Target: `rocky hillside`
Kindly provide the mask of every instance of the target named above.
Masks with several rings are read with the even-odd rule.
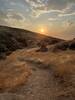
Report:
[[[36,33],[29,31],[21,29],[7,27],[5,26],[0,26],[0,57],[1,55],[0,59],[4,54],[4,58],[6,54],[7,55],[11,53],[11,52],[17,50],[15,49],[27,48],[36,47],[38,43],[39,44],[43,42],[45,42],[47,44],[54,44],[58,42],[63,41],[63,40],[55,38],[54,38],[47,36]]]
[[[67,41],[65,41],[55,44],[52,49],[53,49],[53,51],[63,50],[61,51],[70,50],[75,50],[75,39]]]

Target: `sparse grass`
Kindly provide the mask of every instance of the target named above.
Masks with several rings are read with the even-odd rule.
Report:
[[[1,63],[0,68],[0,89],[5,89],[3,90],[7,89],[11,89],[17,86],[22,84],[26,81],[28,76],[31,74],[31,70],[30,69],[27,65],[26,63],[14,62],[6,61],[6,64],[5,61],[3,65],[3,62]]]
[[[21,29],[13,28],[2,26],[0,26],[0,55],[2,56],[3,52],[6,56],[7,55],[18,49],[28,48],[37,47],[38,45],[39,44],[43,42],[44,41],[47,45],[50,44],[54,44],[61,41],[64,41],[60,39],[47,36],[33,32]],[[1,59],[2,57],[0,57]]]
[[[52,52],[44,52],[46,53],[31,51],[33,52],[29,51],[31,52],[24,52],[24,50],[22,54],[21,52],[22,57],[27,57],[25,58],[29,57],[27,58],[33,58],[34,60],[39,59],[40,59],[41,62],[42,60],[44,65],[42,66],[43,68],[45,64],[46,65],[48,66],[46,67],[50,67],[50,72],[52,68],[53,73],[54,71],[55,76],[60,77],[61,80],[63,77],[64,80],[68,79],[67,80],[71,78],[72,74],[75,74],[75,51],[68,50],[66,51],[65,52],[63,51],[54,53]],[[34,62],[36,62],[35,60]]]

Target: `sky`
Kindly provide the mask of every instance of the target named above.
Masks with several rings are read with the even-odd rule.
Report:
[[[40,33],[56,37],[66,39],[71,39],[75,38],[75,0],[0,0],[0,25],[4,25],[12,27],[20,28],[29,30]]]

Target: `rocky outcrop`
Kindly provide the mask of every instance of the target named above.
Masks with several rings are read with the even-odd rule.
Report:
[[[73,40],[61,42],[54,45],[55,46],[51,49],[54,51],[63,50],[61,51],[70,50],[75,50],[75,39],[73,39]]]

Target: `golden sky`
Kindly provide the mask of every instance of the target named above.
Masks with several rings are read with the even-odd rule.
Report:
[[[56,37],[67,39],[71,39],[75,37],[75,0],[0,0],[0,25],[5,25],[13,27],[21,28],[29,30],[43,34],[45,34]]]

